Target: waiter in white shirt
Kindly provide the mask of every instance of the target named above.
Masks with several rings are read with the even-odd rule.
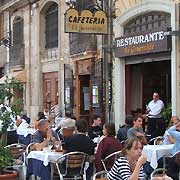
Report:
[[[156,92],[154,92],[153,95],[153,100],[149,102],[149,103],[146,108],[147,108],[146,110],[148,118],[147,129],[147,133],[151,135],[151,138],[159,136],[163,136],[163,135],[165,131],[165,122],[163,118],[161,113],[164,108],[164,104],[162,100],[159,99],[159,94]]]

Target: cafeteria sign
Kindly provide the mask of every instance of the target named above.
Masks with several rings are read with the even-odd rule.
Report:
[[[71,8],[67,10],[65,14],[65,32],[68,33],[86,33],[103,34],[107,34],[107,17],[104,11],[100,10],[96,11],[94,14],[89,10],[82,10],[80,14],[76,9],[72,8]]]

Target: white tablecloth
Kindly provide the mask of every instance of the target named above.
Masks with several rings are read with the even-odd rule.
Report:
[[[155,169],[155,167],[156,169],[158,165],[157,161],[162,157],[165,155],[171,155],[171,151],[174,145],[172,144],[170,145],[145,145],[143,148],[143,149],[142,153],[146,155],[147,157],[147,161],[150,162],[151,167]]]
[[[28,134],[32,134],[32,135],[37,131],[33,128],[26,128],[24,129],[17,129],[17,134],[19,135],[23,135],[25,138]]]
[[[43,161],[44,166],[47,166],[49,162],[56,162],[63,154],[63,152],[51,152],[35,151],[31,151],[27,157],[27,158],[31,158]]]

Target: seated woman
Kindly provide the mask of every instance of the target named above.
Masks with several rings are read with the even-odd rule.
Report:
[[[168,130],[167,130],[166,130],[164,135],[163,138],[164,136],[163,144],[174,144],[175,142],[175,138],[172,137],[168,132]],[[169,126],[169,128],[168,129],[173,125],[175,125],[179,123],[180,121],[179,117],[177,116],[172,116]]]
[[[18,139],[19,143],[27,145],[31,142],[31,135],[29,134],[25,136],[24,135],[24,129],[26,129],[30,126],[29,125],[26,120],[22,118],[19,116],[17,116],[16,124],[17,128],[16,132],[17,130]]]
[[[122,151],[123,157],[121,157],[116,161],[108,174],[108,176],[109,180],[124,180],[126,179],[131,180],[145,180],[143,173],[143,164],[145,164],[147,160],[147,158],[143,155],[142,154],[142,145],[139,139],[130,139],[125,142],[124,147]]]
[[[38,127],[38,124],[41,119],[46,119],[45,114],[44,116],[44,112],[40,112],[42,111],[38,112],[38,119],[34,121],[34,127],[37,131]]]
[[[101,159],[103,159],[112,153],[118,151],[122,149],[122,145],[119,141],[119,140],[115,138],[115,125],[112,123],[108,123],[110,124],[105,124],[103,128],[103,133],[105,137],[101,140],[98,146],[97,152],[95,156],[95,160],[96,170],[97,172],[103,170],[102,163],[101,164]],[[110,159],[110,161],[107,161],[106,166],[107,170],[110,170],[114,162],[114,159],[112,156],[113,159]]]

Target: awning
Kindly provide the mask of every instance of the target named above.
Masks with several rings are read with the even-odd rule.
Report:
[[[26,83],[26,71],[24,70],[20,71],[17,71],[11,72],[5,75],[1,78],[0,79],[0,84],[3,84],[5,82],[7,75],[9,80],[10,79],[14,77],[16,79],[24,83]]]

